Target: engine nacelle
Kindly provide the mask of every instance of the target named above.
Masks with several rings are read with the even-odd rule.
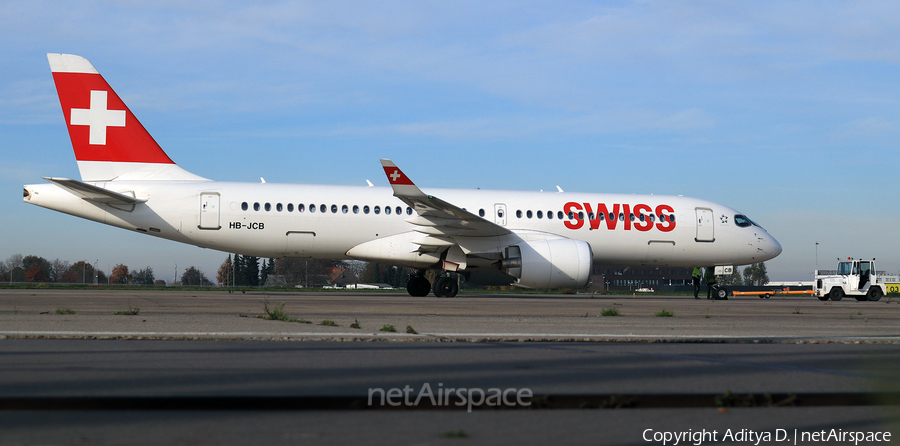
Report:
[[[582,288],[589,282],[593,259],[590,245],[584,241],[568,239],[551,239],[525,242],[506,248],[506,256],[500,263],[500,269],[505,273],[518,279],[516,284],[525,287],[546,289],[561,288]]]

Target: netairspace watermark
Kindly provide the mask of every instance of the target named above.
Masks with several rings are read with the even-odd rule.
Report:
[[[429,403],[432,407],[449,406],[467,407],[467,411],[471,413],[473,407],[479,407],[483,406],[494,407],[505,406],[509,407],[522,406],[526,407],[531,405],[532,391],[527,388],[518,389],[512,388],[503,389],[497,388],[490,388],[486,390],[479,388],[444,388],[442,383],[438,384],[437,389],[433,389],[429,383],[424,383],[417,393],[409,384],[402,388],[391,388],[386,390],[382,388],[369,388],[368,393],[368,406],[375,404],[394,406],[404,405],[410,407],[418,406],[422,401]]]
[[[728,429],[722,432],[715,430],[657,431],[653,429],[644,429],[642,435],[643,440],[667,446],[689,445],[700,446],[705,443],[727,442],[732,443],[744,443],[756,445],[778,443],[797,445],[826,442],[843,443],[857,445],[861,442],[865,444],[886,443],[891,443],[891,432],[883,431],[853,431],[837,429],[810,431],[803,431],[796,429],[776,429],[772,431],[757,431],[750,429]]]

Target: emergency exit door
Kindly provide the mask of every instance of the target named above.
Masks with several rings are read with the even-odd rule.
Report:
[[[495,204],[495,223],[501,226],[506,226],[507,220],[507,209],[505,204]]]
[[[201,209],[200,210],[200,220],[199,229],[208,229],[217,230],[221,228],[219,221],[220,219],[220,195],[217,193],[201,193],[200,198]]]
[[[713,210],[706,208],[695,208],[697,225],[695,242],[715,242],[713,219]]]

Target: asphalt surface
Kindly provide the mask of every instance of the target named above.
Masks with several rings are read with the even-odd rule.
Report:
[[[899,342],[900,338],[900,299],[885,298],[878,302],[858,302],[852,299],[822,302],[811,296],[777,296],[770,299],[737,296],[725,301],[694,300],[691,296],[493,295],[463,294],[454,299],[414,298],[402,293],[279,293],[210,291],[178,292],[159,290],[120,291],[112,290],[0,290],[0,337],[85,337],[161,339],[309,339],[498,340],[502,339],[624,341],[765,339]],[[267,301],[270,311],[283,303],[283,312],[291,318],[311,322],[306,324],[261,319]],[[380,331],[385,325],[393,325],[397,333]],[[602,316],[605,309],[617,311],[619,316]],[[134,316],[112,314],[138,309]],[[664,309],[674,317],[656,317]],[[408,335],[405,327],[411,327],[419,335]],[[321,325],[324,320],[333,321],[337,326]],[[76,314],[56,314],[67,309]],[[356,320],[360,329],[350,328]]]
[[[226,292],[0,290],[0,445],[51,444],[664,444],[652,436],[685,431],[715,431],[716,441],[706,438],[703,444],[795,444],[845,444],[855,442],[813,440],[814,432],[888,432],[897,442],[900,401],[900,305],[888,299],[881,302],[821,302],[812,297],[736,298],[726,301],[697,301],[690,297],[466,295],[456,299],[414,298],[401,294],[351,293],[230,294]],[[508,390],[533,397],[497,406],[461,403],[459,396],[432,405],[423,389],[471,389],[469,403],[482,391]],[[284,301],[284,313],[311,324],[261,319],[265,300],[270,309]],[[420,403],[379,401],[379,391],[404,390]],[[398,334],[378,331],[385,324],[395,325]],[[620,316],[600,316],[608,308],[619,309]],[[663,308],[675,314],[671,317],[653,316]],[[318,325],[327,318],[340,326]],[[56,314],[67,308],[75,314]]]

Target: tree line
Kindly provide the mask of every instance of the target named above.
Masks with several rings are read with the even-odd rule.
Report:
[[[51,261],[39,256],[15,254],[4,261],[0,261],[0,282],[9,283],[17,282],[36,283],[97,284],[147,285],[167,286],[166,280],[157,279],[152,268],[148,266],[144,268],[134,270],[123,264],[116,264],[111,270],[109,274],[97,268],[92,264],[83,260],[73,263],[59,259],[55,259]],[[189,266],[181,276],[181,281],[173,284],[208,286],[213,284],[195,266]]]
[[[330,284],[336,275],[349,275],[354,283],[382,283],[397,287],[405,286],[409,272],[404,268],[368,262],[319,259],[261,258],[237,254],[226,256],[215,277],[219,285],[245,287],[266,286],[270,276],[277,280],[270,281],[269,286],[291,286],[316,287]],[[61,259],[48,260],[40,256],[15,254],[0,263],[0,282],[7,283],[119,284],[124,285],[167,285],[166,280],[156,279],[153,267],[134,269],[124,264],[115,264],[108,273],[83,260],[72,263]],[[179,280],[171,284],[189,286],[211,286],[216,285],[196,266],[188,266],[182,273]]]
[[[382,283],[397,287],[405,287],[410,272],[404,268],[371,262],[323,259],[273,258],[264,259],[236,254],[227,256],[218,269],[217,280],[220,285],[241,287],[250,286],[286,286],[317,287],[334,284],[340,277],[351,283]]]

